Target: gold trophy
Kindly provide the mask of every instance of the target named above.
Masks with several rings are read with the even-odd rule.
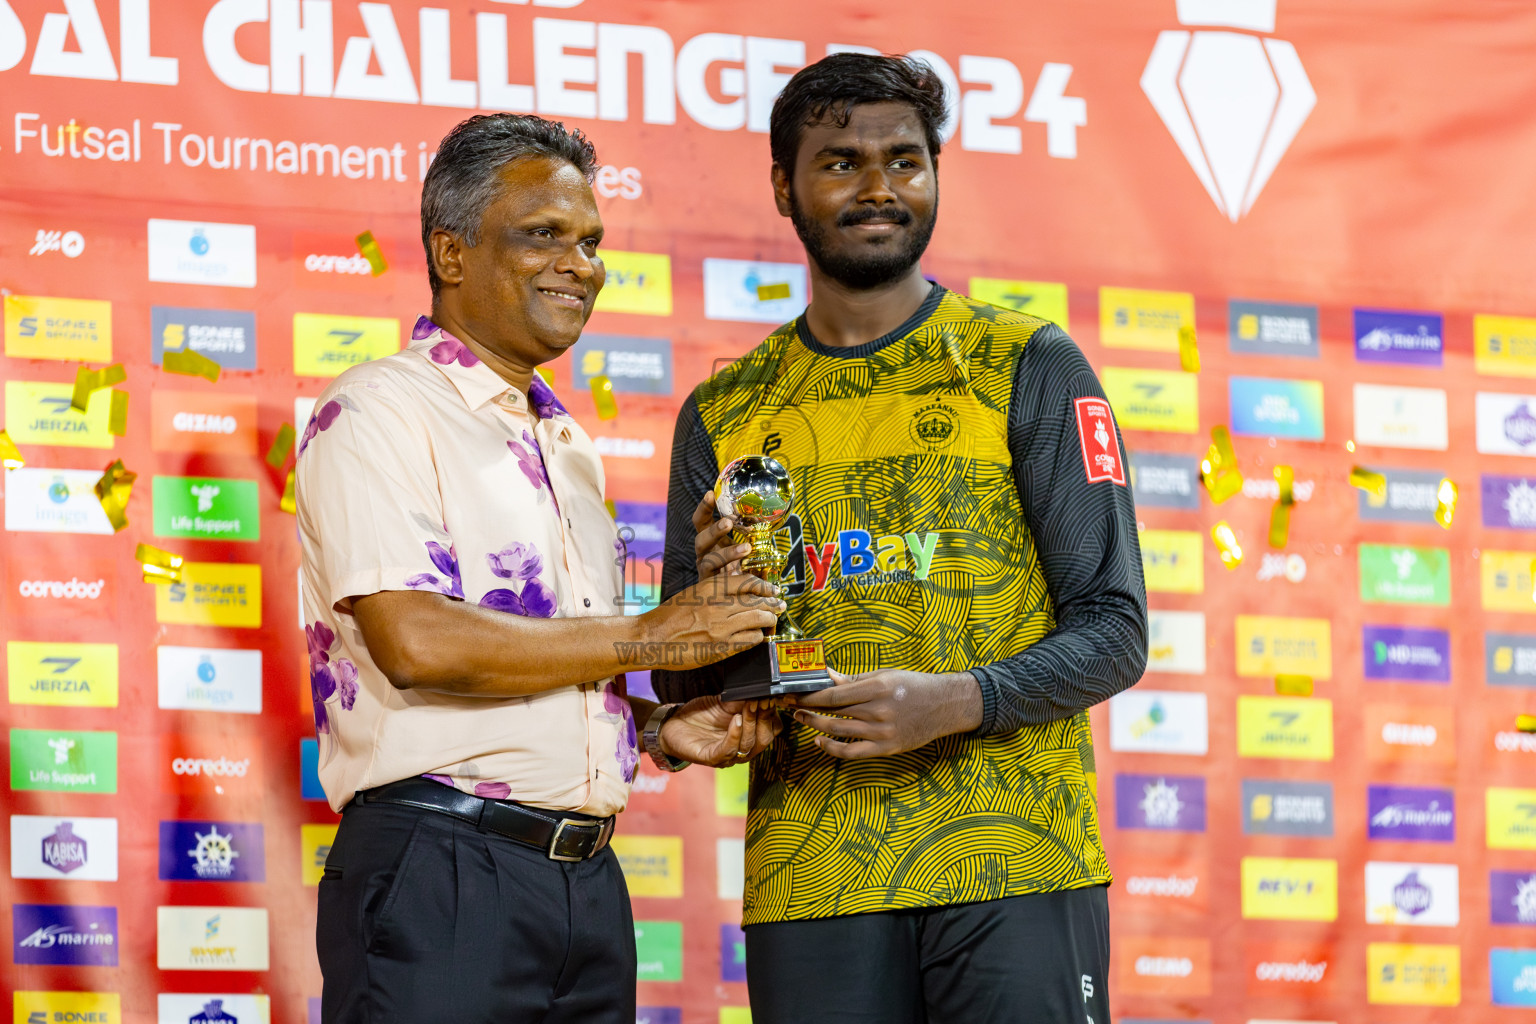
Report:
[[[724,467],[715,485],[716,507],[721,516],[733,520],[736,536],[752,546],[742,564],[743,571],[773,584],[783,594],[781,577],[787,558],[779,552],[773,536],[791,510],[794,490],[787,470],[773,458],[761,454],[741,457]],[[786,609],[774,631],[763,644],[722,661],[726,681],[720,699],[728,701],[761,699],[785,694],[811,692],[832,686],[821,639],[806,638]]]

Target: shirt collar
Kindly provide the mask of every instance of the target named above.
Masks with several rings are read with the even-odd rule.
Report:
[[[464,343],[441,328],[425,316],[420,316],[412,330],[410,349],[418,351],[437,367],[454,385],[468,406],[473,410],[510,392],[520,404],[525,397],[481,361]],[[568,412],[539,374],[535,372],[525,398],[540,419],[551,420],[561,417],[571,418]]]

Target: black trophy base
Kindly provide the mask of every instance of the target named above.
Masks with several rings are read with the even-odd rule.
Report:
[[[725,683],[720,696],[722,701],[760,700],[790,694],[814,692],[834,685],[827,670],[821,639],[793,639],[770,637],[762,644],[721,661]]]

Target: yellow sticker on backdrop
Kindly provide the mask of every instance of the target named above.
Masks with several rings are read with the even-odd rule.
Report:
[[[259,628],[262,622],[262,566],[251,564],[187,562],[182,565],[182,580],[167,586],[155,587],[156,619],[158,623]]]
[[[605,312],[668,316],[673,312],[671,258],[665,254],[604,250],[602,254],[605,270],[605,283],[596,300],[595,311]]]
[[[1475,315],[1474,320],[1474,359],[1476,372],[1480,374],[1519,377],[1536,377],[1536,318],[1483,315]]]
[[[747,813],[749,778],[749,765],[741,764],[714,771],[716,814],[722,816],[745,817]]]
[[[1330,859],[1243,857],[1241,864],[1242,892],[1242,918],[1249,919],[1314,921],[1335,921],[1338,915],[1338,893],[1337,862]]]
[[[123,1024],[119,993],[64,991],[15,991],[13,1003],[13,1024],[54,1024],[58,1022],[89,1022],[93,1024]]]
[[[1113,348],[1130,348],[1172,352],[1180,351],[1179,329],[1185,327],[1195,328],[1194,300],[1192,293],[1107,287],[1100,287],[1100,341],[1103,346]]]
[[[112,314],[110,301],[15,295],[6,295],[4,302],[5,355],[12,358],[35,358],[97,363],[110,362],[112,357]]]
[[[115,442],[110,427],[111,402],[110,393],[96,392],[90,396],[88,411],[82,414],[70,406],[74,387],[70,384],[35,381],[9,380],[5,382],[5,429],[16,443],[105,449],[113,449]]]
[[[683,893],[683,838],[676,836],[632,835],[615,835],[609,843],[619,860],[630,896],[670,898],[681,897]]]
[[[1460,947],[1455,945],[1438,945],[1371,942],[1367,947],[1367,1003],[1378,1005],[1410,1005],[1455,1006],[1461,1002]]]
[[[1480,554],[1481,598],[1483,610],[1536,613],[1536,602],[1533,598],[1532,555],[1529,551],[1524,552],[1483,549]]]
[[[118,646],[114,644],[13,641],[7,643],[7,670],[9,701],[13,704],[86,707],[117,707],[119,695]]]
[[[23,468],[26,463],[25,458],[6,431],[0,429],[0,464],[6,470]]]
[[[1299,675],[1319,679],[1331,679],[1331,625],[1329,619],[1239,615],[1235,619],[1236,671],[1239,676],[1268,677],[1280,675]]]
[[[1065,331],[1070,331],[1068,320],[1068,287],[1063,283],[984,278],[970,278],[969,293],[973,299],[1054,322]]]
[[[303,886],[318,886],[323,875],[325,864],[340,825],[333,824],[301,824],[300,829],[301,851],[301,878]]]
[[[1486,791],[1486,814],[1487,846],[1491,849],[1536,850],[1536,789],[1527,789],[1492,787]]]
[[[1146,589],[1150,592],[1185,593],[1202,593],[1204,588],[1202,539],[1199,532],[1175,530],[1143,530],[1139,535]]]
[[[302,376],[334,377],[350,367],[392,354],[400,349],[401,331],[400,322],[393,318],[386,318],[306,313],[295,313],[293,320],[293,346],[294,374]]]
[[[1328,699],[1292,697],[1243,695],[1238,697],[1238,754],[1243,757],[1312,760],[1327,761],[1333,758],[1332,702]]]
[[[752,1024],[751,1012],[749,1007],[721,1007],[719,1011],[718,1024]]]
[[[1101,375],[1103,386],[1121,428],[1196,434],[1199,429],[1198,376],[1182,372],[1120,367],[1105,367]]]

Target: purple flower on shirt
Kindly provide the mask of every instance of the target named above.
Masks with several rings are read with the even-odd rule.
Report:
[[[431,773],[424,773],[422,777],[426,778],[439,783],[450,787],[454,785],[453,780],[449,776]]]
[[[520,594],[505,588],[499,588],[488,592],[478,601],[481,606],[511,614],[548,618],[553,617],[558,607],[558,600],[552,589],[541,580],[536,578],[526,581]]]
[[[430,349],[430,356],[434,363],[446,366],[456,362],[465,367],[472,367],[480,363],[479,359],[464,343],[445,333],[443,339]]]
[[[426,546],[428,554],[433,564],[443,575],[442,579],[430,573],[422,573],[414,575],[405,580],[404,584],[407,588],[433,590],[446,596],[463,599],[464,595],[455,548],[451,543],[447,548],[435,541],[427,541]]]
[[[542,557],[533,544],[513,541],[499,552],[488,554],[487,558],[492,574],[505,579],[529,580],[538,576],[542,568]]]
[[[419,316],[413,327],[411,336],[412,340],[422,340],[426,338],[436,331],[440,329],[435,323],[425,316]]]
[[[523,440],[528,444],[526,448],[515,440],[507,440],[507,446],[517,459],[521,470],[535,490],[547,488],[553,493],[537,441],[528,431],[523,430]]]
[[[334,399],[316,409],[312,415],[306,427],[298,448],[298,456],[302,456],[310,443],[318,434],[332,426],[342,411],[342,405]]]
[[[558,415],[570,416],[568,412],[549,387],[536,372],[530,383],[528,394],[530,404],[536,414],[542,419],[551,419]]]
[[[507,799],[510,795],[511,790],[508,784],[501,782],[481,782],[476,784],[474,792],[477,796],[495,799]]]
[[[631,708],[620,688],[613,683],[604,683],[603,688],[604,711],[619,717],[625,724],[617,740],[615,755],[622,775],[626,783],[632,782],[639,759],[636,727]]]
[[[341,658],[331,661],[330,650],[337,640],[334,633],[323,621],[305,626],[306,640],[309,656],[313,707],[315,724],[318,735],[329,733],[329,713],[325,702],[339,691],[343,710],[353,709],[357,691],[358,670],[352,660]]]

